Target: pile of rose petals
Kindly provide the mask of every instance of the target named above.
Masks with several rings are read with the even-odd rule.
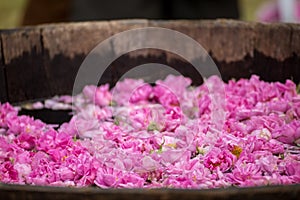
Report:
[[[110,90],[109,85],[95,86],[86,86],[81,94],[73,97],[69,96],[56,97],[48,101],[46,106],[54,108],[72,108],[75,112],[70,122],[62,124],[58,129],[27,116],[18,116],[18,111],[8,103],[0,104],[0,183],[64,186],[97,186],[103,188],[154,188],[158,187],[177,188],[212,188],[234,186],[244,187],[251,186],[300,183],[300,96],[296,91],[296,86],[292,81],[268,83],[260,80],[256,75],[248,79],[234,80],[224,83],[217,77],[211,77],[198,87],[191,86],[191,79],[169,75],[165,80],[160,80],[153,86],[141,80],[125,79]],[[38,109],[45,106],[37,102]]]

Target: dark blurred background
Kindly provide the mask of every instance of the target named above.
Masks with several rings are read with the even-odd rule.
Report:
[[[23,24],[28,25],[52,22],[69,21],[83,21],[98,20],[121,19],[137,18],[158,19],[203,19],[226,18],[233,18],[237,19],[239,16],[238,4],[237,0],[155,0],[89,0],[85,1],[81,0],[28,0],[27,7],[24,15]]]

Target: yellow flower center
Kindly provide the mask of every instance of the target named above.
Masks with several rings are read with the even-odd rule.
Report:
[[[239,157],[242,152],[242,148],[238,146],[234,145],[233,150],[232,148],[231,153],[237,157]]]
[[[65,161],[68,156],[67,157],[66,155],[62,157],[62,161]]]
[[[166,146],[176,149],[177,148],[177,144],[175,143],[168,143],[170,144],[166,144]]]

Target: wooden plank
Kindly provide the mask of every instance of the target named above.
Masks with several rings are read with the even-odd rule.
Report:
[[[34,28],[23,28],[15,30],[9,30],[1,31],[1,36],[3,48],[3,52],[7,81],[8,94],[8,98],[10,102],[19,102],[27,100],[32,99],[49,96],[49,87],[46,74],[43,66],[42,47],[40,37],[40,29],[32,27]]]
[[[126,55],[123,55],[119,58],[112,64],[116,73],[113,79],[114,84],[123,74],[137,66],[144,64],[151,63],[158,63],[163,64],[169,66],[185,75],[185,76],[189,76],[195,80],[194,83],[196,84],[200,84],[202,80],[198,75],[195,70],[191,65],[192,64],[188,62],[183,58],[173,52],[169,52],[164,50],[156,49],[143,49],[127,53]],[[159,27],[171,29],[179,31],[186,34],[188,33],[192,33],[190,25],[195,24],[190,21],[185,20],[175,21],[153,21],[143,20],[133,21],[134,23],[128,20],[115,21],[111,22],[112,26],[112,31],[117,33],[123,31],[137,28],[152,27]],[[117,41],[113,41],[114,49],[126,49],[130,45],[136,45],[138,42],[143,43],[143,40],[164,40],[164,38],[156,37],[152,35],[148,35],[149,38],[129,38]],[[193,49],[189,48],[186,48],[186,52],[193,53]],[[159,71],[164,69],[157,69],[156,75],[160,73]],[[185,49],[185,45],[179,47],[177,48]],[[170,44],[176,46],[176,42]]]
[[[222,76],[225,81],[230,79],[230,73],[234,76],[241,77],[245,74],[249,74],[248,70],[244,69],[242,73],[238,73],[242,68],[237,69],[241,63],[235,63],[245,59],[248,56],[253,56],[253,48],[254,40],[253,25],[250,23],[228,20],[203,20],[199,21],[183,20],[177,20],[175,21],[150,21],[150,25],[167,28],[178,31],[187,35],[199,43],[213,59]],[[193,70],[188,67],[184,68],[184,70],[188,69],[187,73],[182,73],[193,79],[193,84],[202,84],[201,77],[199,78]],[[179,58],[174,58],[170,55],[167,56],[170,63],[177,63]],[[182,45],[182,48],[191,51],[191,47]],[[203,63],[208,62],[207,58]],[[189,66],[187,62],[185,66]]]
[[[295,52],[296,55],[299,55],[300,53],[300,25],[298,24],[289,24],[289,25],[291,28],[291,37],[289,38],[290,48],[291,51]]]
[[[230,62],[240,60],[244,58],[248,54],[252,56],[253,55],[254,41],[253,24],[245,22],[232,20],[202,20],[198,21],[186,20],[176,20],[174,21],[150,21],[150,25],[167,28],[178,31],[185,34],[189,36],[195,40],[208,52],[220,61]]]
[[[129,52],[122,55],[113,62],[110,65],[107,70],[113,72],[111,73],[112,77],[110,82],[112,86],[128,71],[133,68],[146,62],[147,62],[147,57],[149,54],[149,50],[147,49],[137,51]],[[118,20],[110,21],[111,32],[113,36],[116,34],[126,31],[135,29],[148,27],[148,20],[141,19],[139,20]],[[128,46],[133,44],[134,45],[139,41],[132,38],[127,38],[119,42],[118,40],[112,39],[112,44],[115,55],[119,55],[121,50],[127,49]]]
[[[4,66],[2,65],[0,65],[0,102],[4,102],[8,101],[7,94],[6,79]]]
[[[42,38],[44,50],[45,69],[47,73],[52,95],[67,94],[71,94],[72,92],[74,81],[78,70],[88,53],[102,41],[109,37],[111,35],[109,23],[107,22],[86,22],[84,23],[76,23],[52,25],[39,26],[42,30]],[[107,73],[102,82],[109,82],[111,75]]]
[[[300,80],[300,71],[297,63],[300,63],[300,50],[299,46],[300,42],[300,26],[296,24],[282,24],[278,23],[272,24],[267,24],[248,22],[244,22],[232,20],[210,20],[198,21],[181,20],[177,21],[150,21],[150,25],[168,28],[176,30],[188,35],[201,44],[212,57],[221,72],[223,80],[227,81],[232,78],[248,78],[253,74],[257,74],[261,76],[263,80],[272,81],[284,81],[288,78],[292,78],[297,84]]]
[[[4,102],[8,101],[7,94],[7,92],[6,77],[5,70],[3,56],[2,44],[1,37],[0,39],[0,102]]]
[[[299,199],[300,191],[300,185],[272,186],[255,187],[245,188],[235,188],[231,187],[223,189],[204,189],[200,190],[186,189],[168,189],[164,188],[160,189],[101,189],[96,187],[80,188],[73,188],[63,187],[59,188],[51,187],[27,186],[19,185],[10,185],[0,184],[0,193],[1,199],[14,200],[23,200],[27,199],[36,200],[41,199],[46,200],[57,199],[76,199],[80,200],[89,199],[93,200],[102,199],[104,200],[121,199],[127,200],[132,199],[142,199],[146,200],[155,199],[163,199],[167,200],[180,199],[205,199],[209,200],[218,199],[240,199],[249,200],[254,198],[258,200],[268,199],[281,200],[281,199],[294,200]]]
[[[282,61],[287,58],[291,56],[292,56],[293,52],[298,53],[296,54],[300,55],[300,52],[294,48],[293,50],[290,40],[291,38],[292,31],[291,27],[287,24],[281,23],[268,24],[256,23],[254,27],[255,35],[255,41],[254,48],[259,52],[263,54],[272,58],[274,58],[279,61]]]
[[[281,61],[290,57],[294,54],[300,56],[299,39],[299,32],[300,26],[296,24],[292,25],[293,24],[276,23],[266,24],[251,22],[245,22],[234,20],[202,20],[198,21],[186,20],[178,20],[174,21],[149,21],[150,26],[164,27],[176,30],[188,35],[198,42],[219,61],[232,62],[242,60],[245,56],[250,55],[252,58],[255,50],[262,53],[267,56]]]

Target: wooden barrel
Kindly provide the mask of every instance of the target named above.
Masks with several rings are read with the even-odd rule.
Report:
[[[98,44],[113,35],[122,31],[144,27],[164,27],[184,33],[199,42],[209,53],[218,67],[224,80],[235,78],[248,77],[252,74],[257,74],[265,81],[283,81],[289,77],[298,84],[300,80],[300,25],[294,24],[265,24],[230,20],[202,21],[190,21],[186,20],[170,21],[130,20],[121,20],[119,21],[111,21],[52,24],[0,31],[1,42],[0,67],[0,101],[8,101],[12,103],[48,97],[61,94],[71,94],[75,78],[79,67],[88,53]],[[123,72],[135,66],[149,62],[154,62],[168,65],[180,70],[183,74],[191,77],[195,84],[199,84],[199,77],[195,77],[188,62],[169,52],[149,49],[127,53],[114,61],[100,82],[115,83]]]
[[[0,185],[0,198],[7,200],[41,200],[39,199],[48,200],[78,200],[121,200],[139,199],[148,200],[155,200],[159,199],[164,200],[185,199],[194,200],[204,199],[205,200],[222,199],[227,200],[236,199],[251,200],[249,199],[262,200],[268,199],[277,200],[287,199],[290,200],[295,200],[299,199],[300,191],[300,185],[280,186],[269,186],[249,188],[236,188],[218,189],[194,190],[172,189],[115,189],[85,188],[61,188],[49,187],[31,186],[9,185]]]
[[[267,24],[226,20],[219,20],[189,21],[185,20],[171,21],[129,20],[121,20],[119,21],[85,22],[81,23],[52,24],[0,31],[0,101],[15,103],[31,100],[45,98],[61,94],[71,94],[78,69],[89,52],[98,44],[113,35],[122,31],[145,27],[162,27],[172,29],[186,34],[201,44],[209,53],[218,67],[224,81],[234,78],[248,78],[253,74],[257,74],[265,81],[283,81],[289,77],[298,84],[300,80],[300,25],[294,24]],[[87,188],[61,188],[0,184],[0,199],[33,199],[125,199],[141,198],[146,199],[236,199],[300,199],[300,185],[255,187],[251,188],[235,188],[204,190],[148,189],[111,189],[105,190],[93,187]],[[158,50],[146,49],[145,50],[129,52],[114,61],[104,75],[100,83],[108,82],[114,84],[124,72],[136,66],[150,62],[165,64],[179,70],[184,75],[190,76],[196,85],[200,83],[199,77],[195,76],[189,62],[176,55]]]

